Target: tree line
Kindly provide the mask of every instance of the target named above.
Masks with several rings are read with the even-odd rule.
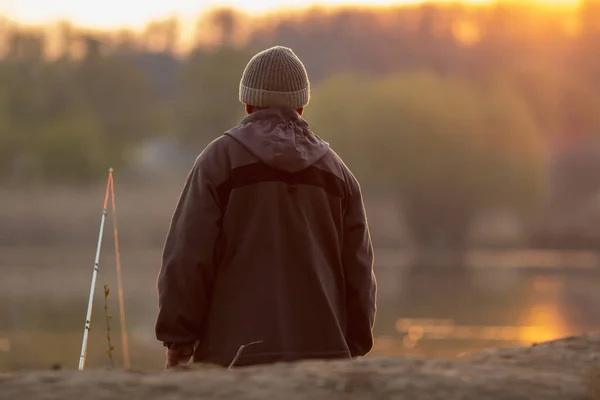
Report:
[[[3,46],[0,61],[0,180],[6,184],[49,183],[85,184],[94,181],[109,165],[125,170],[131,166],[132,154],[141,143],[152,138],[171,137],[194,153],[244,116],[236,96],[242,69],[255,51],[277,44],[291,47],[304,61],[313,82],[313,96],[305,114],[316,132],[338,150],[371,193],[399,196],[415,235],[429,242],[440,240],[463,242],[466,236],[460,234],[479,211],[505,207],[524,215],[540,209],[546,200],[548,163],[550,150],[596,134],[600,125],[600,13],[595,2],[587,1],[578,10],[508,5],[473,6],[432,4],[381,9],[344,8],[331,10],[316,8],[287,15],[249,17],[228,9],[217,10],[200,18],[195,35],[182,46],[180,23],[173,19],[151,22],[143,32],[120,31],[92,32],[65,23],[34,28],[4,23],[0,28]]]

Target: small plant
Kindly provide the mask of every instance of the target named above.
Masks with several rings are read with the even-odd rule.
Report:
[[[108,345],[108,349],[105,351],[108,356],[112,367],[114,367],[114,362],[112,357],[112,353],[114,348],[111,343],[110,332],[110,321],[112,317],[109,313],[108,304],[108,299],[110,292],[109,286],[106,283],[104,286],[104,294],[105,302],[104,306],[106,322],[106,334]]]
[[[232,369],[246,347],[256,344],[259,344],[263,342],[261,341],[255,341],[245,345],[241,345],[239,349],[231,363],[228,368],[228,369]]]

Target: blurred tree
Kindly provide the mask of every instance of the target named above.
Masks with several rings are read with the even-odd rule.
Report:
[[[51,30],[54,30],[57,37],[57,57],[68,60],[73,58],[74,45],[76,41],[75,31],[75,27],[68,21],[60,21],[53,26]]]
[[[140,71],[116,55],[101,56],[96,50],[96,46],[92,44],[92,50],[80,64],[73,78],[77,80],[77,84],[80,91],[84,109],[88,110],[96,116],[102,125],[102,130],[106,136],[106,140],[110,143],[112,162],[115,167],[120,167],[125,163],[132,146],[138,143],[142,140],[153,136],[164,129],[163,121],[157,120],[158,115],[148,82]]]
[[[4,134],[9,144],[10,156],[4,161],[12,167],[25,150],[35,141],[35,131],[47,121],[47,117],[50,112],[46,99],[48,84],[45,65],[21,60],[11,60],[4,63],[1,68],[0,79],[0,87],[4,97],[3,106],[3,113],[7,121]],[[12,175],[12,168],[0,172],[4,176]]]
[[[10,100],[8,90],[4,87],[0,85],[0,171],[4,171],[4,173],[0,173],[0,180],[7,175],[6,171],[10,171],[14,160],[15,151],[14,146],[14,139],[11,133],[12,126],[11,121],[11,117],[9,113],[9,102]],[[0,68],[0,76],[3,74],[4,70]],[[0,81],[4,81],[3,77],[0,77]]]
[[[563,102],[564,112],[566,119],[566,128],[570,135],[578,138],[596,134],[600,128],[600,22],[600,2],[596,0],[584,0],[580,6],[579,15],[580,35],[574,40],[567,64],[571,79],[564,93]]]
[[[48,165],[48,155],[59,156],[51,147],[57,145],[65,146],[64,141],[72,139],[72,133],[64,132],[64,139],[55,133],[47,136],[47,129],[60,131],[63,124],[56,119],[69,112],[73,118],[83,112],[76,87],[73,83],[71,71],[62,59],[53,63],[47,63],[40,65],[23,62],[2,65],[0,76],[0,150],[3,168],[1,178],[18,180],[24,182],[30,179],[42,179],[49,176],[42,171],[46,169],[51,174],[57,169]],[[76,161],[86,157],[90,151],[94,152],[98,149],[93,146],[85,151],[78,149],[76,153],[62,152],[56,162],[81,167],[63,171],[63,179],[68,180],[86,170],[86,164]],[[79,124],[71,128],[65,126],[65,128],[74,130],[85,127]],[[53,138],[64,143],[54,143],[47,137]],[[84,128],[80,134],[85,136],[89,133]],[[47,146],[47,153],[41,150]]]
[[[7,59],[15,61],[38,62],[43,61],[45,54],[45,38],[41,32],[30,29],[31,30],[13,31],[9,36],[9,43]]]
[[[231,9],[221,9],[212,13],[209,18],[213,26],[216,28],[218,37],[217,42],[225,46],[229,46],[233,45],[237,27],[237,15],[235,11]]]
[[[104,174],[110,165],[106,156],[107,144],[104,140],[101,124],[94,116],[80,112],[58,116],[54,121],[44,126],[40,132],[32,149],[36,161],[34,174],[37,178],[50,183],[63,182],[76,183],[80,184],[89,182],[100,174]]]
[[[182,142],[191,145],[201,147],[236,124],[244,116],[244,110],[238,99],[238,87],[242,72],[251,55],[244,51],[240,51],[230,47],[225,47],[212,51],[196,50],[183,65],[179,90],[180,95],[177,104],[176,117],[179,124],[178,131]]]
[[[139,51],[142,47],[140,42],[135,32],[131,30],[127,29],[123,29],[118,31],[115,35],[113,39],[114,43],[114,51],[121,53],[133,53]],[[149,42],[151,39],[147,37],[145,39],[145,45],[150,46]],[[148,36],[150,32],[146,31],[146,36]]]
[[[12,28],[10,21],[6,18],[0,17],[0,57],[4,58],[7,54],[9,49],[10,40]]]
[[[145,43],[145,47],[147,51],[156,52],[168,52],[166,53],[174,52],[177,48],[180,32],[180,28],[179,21],[174,18],[168,18],[168,19],[156,21],[152,21],[146,26],[143,39]]]
[[[210,11],[199,18],[196,25],[195,38],[195,46],[201,48],[212,48],[222,46],[230,47],[241,43],[240,36],[245,26],[243,22],[247,17],[235,9],[228,7],[222,7]]]
[[[563,117],[561,99],[565,90],[567,75],[557,66],[550,66],[541,61],[535,61],[515,67],[513,71],[507,71],[507,76],[508,84],[513,86],[517,90],[519,95],[527,104],[531,111],[531,113],[544,136],[550,140],[557,139],[564,127],[565,122]]]
[[[406,219],[417,244],[428,247],[440,245],[458,249],[465,247],[470,222],[482,212],[502,206],[520,211],[539,201],[543,155],[536,125],[518,97],[512,92],[481,90],[464,82],[427,73],[408,73],[376,79],[350,75],[334,77],[317,88],[307,115],[320,135],[330,141],[362,180],[362,185],[372,191],[397,193]]]
[[[312,8],[305,12],[253,17],[222,8],[201,17],[198,27],[198,48],[182,60],[175,54],[179,25],[175,18],[149,23],[146,32],[89,32],[65,23],[58,24],[50,41],[41,29],[6,23],[2,28],[3,41],[0,80],[0,96],[4,96],[0,120],[7,127],[0,138],[14,159],[31,158],[47,127],[72,123],[78,113],[98,124],[105,158],[116,167],[126,167],[130,150],[149,137],[172,134],[186,144],[199,148],[243,117],[243,109],[236,99],[241,71],[254,51],[275,44],[289,45],[303,59],[317,93],[307,114],[317,113],[315,120],[365,180],[365,184],[376,193],[401,191],[405,206],[431,216],[442,192],[446,206],[445,219],[471,220],[471,211],[491,206],[491,200],[516,207],[516,198],[530,198],[536,204],[534,177],[543,167],[544,156],[533,130],[552,141],[578,140],[595,133],[600,119],[597,71],[597,0],[587,0],[580,12],[509,4],[479,5],[432,4],[375,9],[359,8]],[[43,58],[54,39],[59,60]],[[565,28],[569,20],[578,17],[581,34]],[[413,229],[433,230],[423,223]],[[410,214],[422,222],[423,218],[415,211]],[[395,160],[393,169],[386,167],[390,160]]]
[[[592,135],[597,135],[600,128],[600,87],[595,87],[596,82],[583,76],[572,76],[566,82],[561,93],[561,112],[563,119],[563,123],[561,127],[562,138],[566,141],[572,142],[584,139]]]
[[[546,200],[546,176],[548,165],[548,142],[532,113],[530,104],[510,82],[499,80],[478,88],[480,101],[484,106],[484,128],[486,133],[483,137],[486,150],[484,157],[488,160],[490,169],[486,181],[491,186],[486,201],[490,206],[508,207],[523,217],[535,215]]]

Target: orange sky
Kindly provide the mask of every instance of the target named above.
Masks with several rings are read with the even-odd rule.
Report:
[[[310,0],[230,0],[226,1],[202,0],[107,0],[96,1],[76,0],[0,0],[0,12],[12,19],[25,23],[35,24],[49,22],[61,19],[69,19],[77,25],[103,29],[120,27],[141,28],[148,20],[172,16],[180,16],[183,20],[195,17],[204,10],[219,6],[232,6],[249,13],[259,13],[288,8],[299,8],[315,5],[360,5],[364,6],[373,5],[387,5],[415,3],[420,0],[391,1],[387,0],[322,0],[318,1]],[[538,3],[552,4],[575,3],[578,0],[529,0]],[[476,3],[487,2],[491,0],[465,0],[465,2]]]

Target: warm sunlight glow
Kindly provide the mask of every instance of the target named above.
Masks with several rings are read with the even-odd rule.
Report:
[[[0,11],[14,20],[30,24],[39,24],[64,19],[71,20],[76,24],[96,28],[105,29],[121,27],[140,28],[147,22],[152,19],[176,16],[186,19],[197,16],[197,14],[214,7],[230,6],[248,13],[257,14],[278,10],[307,8],[313,6],[385,6],[420,3],[422,0],[405,0],[401,1],[379,0],[323,0],[319,1],[309,0],[230,0],[226,1],[194,0],[147,0],[143,2],[116,0],[104,0],[100,2],[90,2],[78,0],[58,0],[43,2],[39,0],[0,0]],[[522,4],[562,5],[572,5],[577,4],[579,0],[529,0]],[[466,3],[489,3],[491,0],[462,0]],[[437,0],[442,3],[455,0]]]
[[[538,343],[555,339],[567,336],[572,333],[568,328],[568,324],[564,319],[557,306],[550,304],[536,306],[532,309],[525,323],[529,326],[522,330],[520,336],[520,340],[527,343]]]
[[[537,304],[529,310],[523,322],[525,326],[530,327],[521,331],[520,340],[528,343],[541,342],[556,339],[571,334],[568,323],[565,319],[558,300],[562,295],[564,282],[560,280],[541,276],[535,278],[533,282],[532,289],[536,292],[545,294],[546,296],[551,295],[557,300],[553,302],[545,302]]]

